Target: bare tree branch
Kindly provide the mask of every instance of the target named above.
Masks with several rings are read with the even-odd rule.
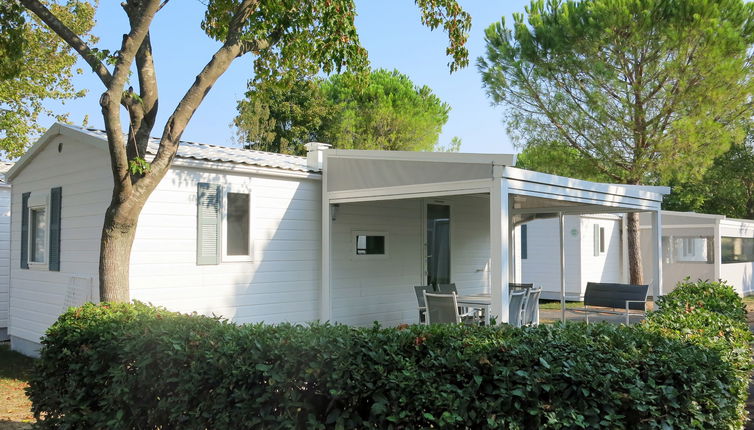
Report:
[[[197,76],[195,81],[181,100],[173,113],[168,120],[162,134],[158,151],[150,166],[150,171],[138,183],[137,187],[139,192],[153,188],[162,178],[167,171],[178,148],[180,137],[189,121],[205,97],[219,77],[226,71],[237,57],[243,54],[244,43],[241,39],[241,35],[245,22],[258,6],[259,0],[245,0],[237,9],[231,21],[227,38],[222,47],[215,53],[210,61]]]

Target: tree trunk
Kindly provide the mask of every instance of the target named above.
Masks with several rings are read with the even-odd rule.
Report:
[[[130,256],[138,219],[138,213],[125,216],[119,213],[123,205],[117,202],[112,202],[106,213],[102,233],[99,266],[99,283],[100,301],[107,302],[130,302],[129,278]]]
[[[639,213],[635,212],[627,213],[627,235],[628,253],[629,267],[630,283],[636,285],[642,285],[644,280],[640,241],[639,218]]]

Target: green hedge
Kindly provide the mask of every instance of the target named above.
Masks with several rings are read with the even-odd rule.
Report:
[[[690,428],[709,429],[740,428],[744,419],[741,390],[750,367],[750,357],[739,350],[751,340],[742,322],[701,307],[681,312],[669,307],[649,316],[647,323],[630,327],[604,324],[560,324],[518,329],[505,325],[484,328],[459,325],[395,328],[354,328],[338,325],[237,325],[207,317],[179,314],[137,303],[132,305],[88,305],[68,311],[49,329],[29,393],[42,428],[179,428],[183,429],[452,428],[562,429],[571,428],[640,429]]]

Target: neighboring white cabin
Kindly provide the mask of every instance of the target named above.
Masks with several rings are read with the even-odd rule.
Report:
[[[625,282],[626,278],[624,252],[622,237],[623,218],[616,215],[597,214],[593,215],[568,215],[564,217],[565,281],[565,291],[567,300],[582,300],[587,282]],[[518,257],[516,263],[516,280],[525,283],[532,283],[542,287],[542,299],[560,300],[561,294],[559,228],[559,221],[556,217],[530,221],[517,227],[515,233],[515,238]]]
[[[723,279],[731,285],[742,295],[754,294],[754,220],[730,219],[722,215],[702,214],[687,212],[663,211],[662,216],[663,231],[662,236],[662,274],[666,292],[672,291],[676,284],[688,277],[693,281],[698,279],[707,280]],[[644,238],[649,236],[647,217],[641,216],[642,232],[642,249],[644,252]],[[644,270],[647,277],[652,275],[651,269],[645,264]]]
[[[320,175],[309,172],[305,158],[183,142],[171,169],[150,197],[141,214],[133,246],[130,271],[131,298],[181,311],[220,315],[241,323],[252,322],[310,321],[318,318],[319,307],[321,195]],[[10,320],[9,331],[14,349],[33,355],[44,332],[66,308],[98,299],[98,275],[99,243],[105,210],[111,198],[112,184],[107,147],[102,132],[57,124],[25,155],[8,175],[14,185],[12,204]],[[221,191],[221,200],[199,192],[202,187]],[[60,190],[60,212],[56,220],[55,207],[55,188]],[[22,206],[27,206],[27,228],[22,231]],[[55,225],[59,225],[59,253],[56,247]],[[198,256],[198,246],[202,246],[203,254]]]
[[[8,339],[7,329],[9,322],[9,286],[10,224],[10,208],[11,192],[10,187],[5,180],[5,173],[14,163],[0,162],[0,341],[4,341]]]

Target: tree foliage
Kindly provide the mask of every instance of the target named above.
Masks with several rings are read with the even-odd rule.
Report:
[[[234,124],[237,129],[238,139],[248,148],[264,151],[301,155],[305,153],[304,143],[320,141],[320,131],[326,118],[331,114],[332,108],[321,88],[321,79],[298,78],[290,80],[286,79],[251,82],[245,98],[237,103],[238,114],[234,120]]]
[[[754,219],[754,135],[750,129],[746,140],[742,143],[735,144],[725,153],[717,158],[701,179],[673,184],[673,193],[666,198],[663,207],[670,210],[691,211],[724,215],[736,218]]]
[[[359,73],[368,68],[367,51],[360,45],[354,22],[355,0],[206,0],[206,11],[201,27],[208,36],[221,43],[182,97],[164,125],[155,157],[149,162],[143,159],[156,119],[159,102],[158,85],[150,37],[150,28],[156,15],[168,11],[172,5],[168,0],[126,0],[120,3],[128,19],[128,26],[117,49],[96,48],[82,38],[76,28],[66,23],[62,11],[47,7],[42,0],[13,0],[20,2],[81,56],[106,88],[99,100],[108,140],[114,186],[111,203],[106,211],[102,234],[99,265],[100,299],[106,301],[126,301],[130,298],[128,281],[131,248],[139,215],[149,196],[167,172],[177,151],[182,133],[207,94],[215,83],[238,57],[249,54],[254,56],[254,73],[257,80],[272,79],[279,76],[338,72],[344,69]],[[471,17],[453,0],[414,0],[420,9],[422,22],[432,29],[442,27],[448,34],[451,71],[468,64],[466,43]],[[171,22],[177,31],[182,27]],[[134,70],[136,81],[130,82]]]
[[[238,129],[241,140],[248,146],[256,149],[300,155],[305,153],[304,144],[313,141],[327,142],[337,148],[355,149],[406,150],[434,150],[443,126],[447,121],[450,107],[436,96],[429,87],[416,85],[405,75],[396,70],[390,71],[379,69],[365,75],[351,73],[335,74],[326,79],[319,78],[258,82],[252,84],[246,99],[238,103],[239,114],[234,122]]]
[[[575,149],[560,142],[542,142],[541,144],[524,147],[517,157],[516,167],[530,170],[599,182],[608,182],[611,178],[599,171],[594,169],[590,161],[586,159]]]
[[[487,53],[478,62],[485,88],[495,104],[505,104],[509,131],[523,147],[565,145],[573,149],[596,170],[615,181],[634,184],[697,176],[709,166],[714,158],[742,137],[740,121],[751,111],[750,99],[754,87],[749,70],[752,64],[750,47],[754,37],[754,5],[740,0],[628,0],[545,1],[534,0],[524,14],[515,14],[512,30],[502,21],[486,29]]]
[[[735,0],[533,0],[524,14],[516,14],[510,30],[502,20],[486,29],[486,56],[477,60],[484,86],[494,103],[505,105],[508,130],[518,144],[530,150],[528,162],[536,164],[571,159],[577,162],[552,165],[562,173],[591,177],[604,177],[615,183],[649,184],[700,177],[714,159],[743,138],[743,123],[751,113],[754,84],[751,73],[754,36],[754,4]],[[629,214],[627,224],[631,283],[643,283],[637,214]]]
[[[8,1],[0,4],[0,150],[8,157],[19,157],[30,143],[30,138],[43,130],[38,124],[40,116],[50,116],[59,121],[67,121],[67,115],[54,113],[44,105],[44,101],[55,100],[62,101],[83,96],[84,92],[74,89],[71,79],[82,71],[75,68],[76,54],[34,15],[27,14],[17,1]],[[86,37],[94,24],[94,14],[96,5],[77,0],[68,0],[62,3],[46,2],[55,14],[74,31]]]

